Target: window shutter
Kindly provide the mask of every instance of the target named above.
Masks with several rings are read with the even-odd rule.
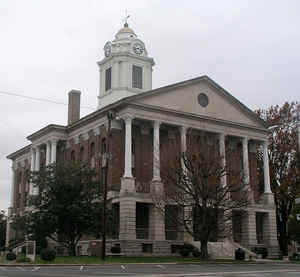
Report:
[[[132,72],[132,86],[133,88],[137,88],[142,89],[142,67],[133,65]]]

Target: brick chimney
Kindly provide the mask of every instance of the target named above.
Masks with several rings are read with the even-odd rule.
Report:
[[[77,90],[72,90],[69,92],[68,109],[68,125],[70,125],[76,121],[80,119],[80,98],[81,92]]]

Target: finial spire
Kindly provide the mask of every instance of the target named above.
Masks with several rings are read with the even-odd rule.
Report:
[[[123,19],[125,23],[124,22],[124,27],[128,27],[128,22],[127,21],[130,16],[127,12],[127,8],[125,11],[125,18]]]

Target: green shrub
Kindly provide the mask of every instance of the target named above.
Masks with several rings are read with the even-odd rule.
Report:
[[[197,249],[195,247],[192,251],[192,253],[193,257],[198,258],[201,256],[201,252]]]
[[[40,255],[42,260],[47,261],[51,261],[55,260],[56,256],[56,252],[54,250],[50,249],[42,249]]]
[[[190,250],[187,248],[181,248],[179,251],[180,255],[183,257],[188,257],[190,253]]]
[[[31,262],[30,258],[29,258],[24,255],[18,255],[16,259],[16,262],[20,263],[24,263]]]
[[[188,243],[184,243],[182,247],[182,248],[186,248],[187,249],[191,252],[195,249],[196,249],[193,245]]]
[[[200,253],[198,249],[191,244],[187,243],[184,243],[181,247],[179,251],[180,255],[183,257],[187,257],[192,253],[194,257],[200,257]],[[195,255],[197,256],[194,256]]]
[[[12,252],[8,252],[6,256],[6,259],[10,261],[12,261],[16,259],[16,254]]]

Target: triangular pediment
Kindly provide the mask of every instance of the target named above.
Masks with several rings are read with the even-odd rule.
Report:
[[[207,76],[200,78],[180,83],[148,92],[131,99],[134,103],[147,106],[157,107],[161,109],[169,110],[209,118],[236,123],[238,124],[262,128],[266,127],[265,123],[261,120],[250,110],[209,78]],[[205,107],[199,103],[199,94],[205,94],[208,99],[208,105]]]

